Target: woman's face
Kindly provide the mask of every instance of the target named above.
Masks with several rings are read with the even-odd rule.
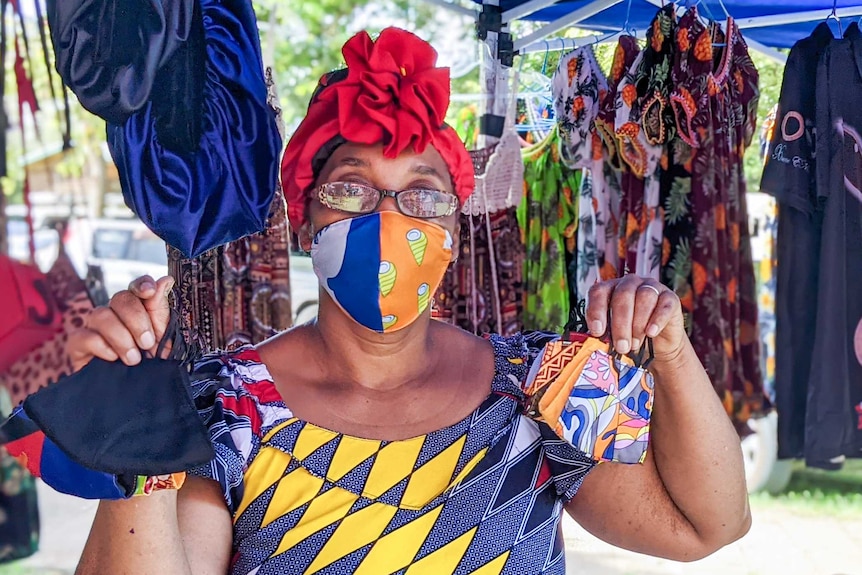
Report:
[[[382,145],[364,145],[345,143],[336,149],[322,169],[315,187],[328,182],[349,182],[367,185],[381,190],[432,189],[454,194],[454,188],[446,163],[437,151],[430,146],[420,155],[408,150],[395,159],[384,158]],[[301,234],[302,246],[306,251],[310,249],[311,239],[321,229],[341,220],[357,217],[357,214],[328,209],[313,193],[308,209],[308,220]],[[459,220],[457,211],[450,216],[425,221],[434,223],[449,231],[455,242],[453,254],[458,254]],[[376,211],[399,211],[394,198],[385,197]]]

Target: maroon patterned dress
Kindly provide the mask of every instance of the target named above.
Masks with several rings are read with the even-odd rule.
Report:
[[[751,253],[745,193],[743,154],[754,133],[758,96],[758,74],[734,20],[729,19],[724,33],[717,24],[711,25],[705,34],[698,34],[692,55],[702,62],[707,53],[716,55],[704,81],[692,82],[691,99],[698,105],[706,104],[706,110],[696,110],[687,132],[699,140],[692,164],[690,196],[695,233],[691,248],[691,279],[693,291],[691,306],[691,335],[693,344],[726,408],[741,432],[750,415],[764,411],[766,400],[763,393],[763,379],[759,362],[759,343],[754,271]],[[723,49],[712,52],[713,44],[724,44]]]

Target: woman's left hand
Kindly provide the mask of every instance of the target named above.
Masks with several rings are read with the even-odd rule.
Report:
[[[596,337],[604,336],[609,327],[615,350],[624,354],[640,348],[647,336],[653,339],[655,362],[671,362],[678,358],[687,344],[687,338],[680,301],[675,293],[657,281],[629,274],[623,278],[595,284],[590,290],[587,301],[586,317],[591,334]]]

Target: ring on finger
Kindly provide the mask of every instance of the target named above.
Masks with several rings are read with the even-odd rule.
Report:
[[[660,297],[661,293],[659,289],[652,285],[648,284],[642,284],[636,289],[641,289],[646,288],[651,290],[654,291],[656,295]]]

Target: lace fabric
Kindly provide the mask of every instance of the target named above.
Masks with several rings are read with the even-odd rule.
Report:
[[[471,152],[474,161],[476,189],[462,207],[462,214],[476,216],[495,213],[519,205],[523,195],[524,167],[522,160],[520,138],[515,129],[515,114],[517,98],[518,74],[513,74],[512,89],[509,96],[509,106],[503,135],[497,143],[487,148]],[[484,166],[480,165],[476,163],[478,158],[484,159]]]

